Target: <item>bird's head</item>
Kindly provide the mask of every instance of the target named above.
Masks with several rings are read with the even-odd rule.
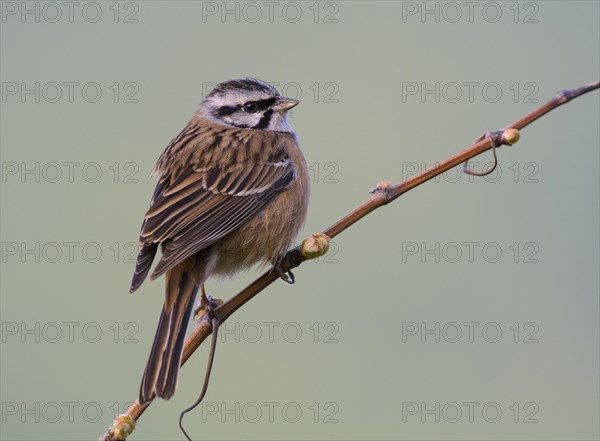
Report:
[[[263,81],[252,78],[243,78],[227,81],[219,84],[210,92],[202,103],[199,112],[206,118],[215,122],[240,128],[288,132],[294,133],[287,119],[287,112],[299,103],[299,101],[282,96],[274,87]]]

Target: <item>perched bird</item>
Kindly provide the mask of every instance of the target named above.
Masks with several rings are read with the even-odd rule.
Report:
[[[142,406],[157,397],[169,399],[175,391],[187,327],[199,288],[202,293],[201,306],[207,302],[203,284],[211,276],[230,276],[257,263],[271,263],[276,268],[306,219],[309,191],[308,169],[295,133],[288,121],[288,111],[300,102],[281,96],[275,88],[264,82],[250,77],[219,83],[205,99],[182,132],[172,140],[160,157],[153,171],[158,182],[142,224],[139,245],[139,252],[130,292],[136,291],[145,280],[160,244],[162,255],[150,277],[151,281],[165,273],[166,283],[165,300],[154,341],[141,384],[139,399]]]

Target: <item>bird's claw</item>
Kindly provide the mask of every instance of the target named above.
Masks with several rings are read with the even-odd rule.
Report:
[[[281,279],[285,282],[289,284],[294,284],[295,282],[295,276],[291,270],[288,270],[287,273],[282,271],[279,265],[275,265],[275,269]]]
[[[200,322],[205,320],[210,322],[213,316],[215,309],[225,302],[221,299],[216,299],[209,295],[206,297],[202,297],[198,306],[194,311],[193,317],[195,321]]]

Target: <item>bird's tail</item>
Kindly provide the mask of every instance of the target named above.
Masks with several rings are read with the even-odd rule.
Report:
[[[179,265],[166,273],[166,292],[165,303],[162,310],[151,352],[147,363],[140,388],[139,401],[142,405],[151,401],[157,396],[164,399],[169,399],[174,394],[181,362],[187,326],[194,308],[195,300],[200,285],[195,283],[189,271],[183,269],[183,265]]]

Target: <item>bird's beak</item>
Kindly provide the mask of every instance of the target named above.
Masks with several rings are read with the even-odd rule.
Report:
[[[273,107],[273,109],[278,111],[282,111],[284,112],[289,110],[299,104],[301,102],[298,100],[284,97],[280,97]]]

